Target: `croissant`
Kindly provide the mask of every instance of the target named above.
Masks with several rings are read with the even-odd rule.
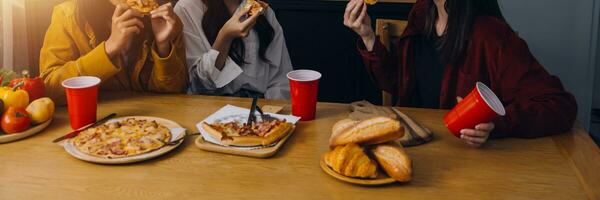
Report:
[[[350,177],[367,178],[376,178],[378,174],[376,169],[378,168],[377,163],[370,159],[366,154],[363,148],[355,144],[348,144],[344,146],[338,146],[333,150],[329,152],[325,155],[325,160],[326,164],[339,174]]]

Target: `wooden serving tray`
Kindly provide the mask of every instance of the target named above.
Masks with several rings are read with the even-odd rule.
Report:
[[[270,147],[255,149],[248,150],[235,148],[214,144],[204,140],[202,136],[197,137],[195,141],[196,146],[201,149],[207,151],[234,155],[250,157],[259,158],[268,158],[276,154],[290,137],[294,133],[295,125],[290,132],[275,145]]]

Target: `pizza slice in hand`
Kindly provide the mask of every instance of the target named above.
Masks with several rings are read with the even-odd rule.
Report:
[[[156,9],[160,6],[156,0],[111,0],[112,3],[116,5],[116,4],[120,4],[122,3],[126,4],[132,8],[144,14],[147,14]]]
[[[250,10],[248,14],[251,16],[262,13],[267,9],[269,5],[266,3],[262,1],[258,0],[248,0],[245,6],[246,8]]]

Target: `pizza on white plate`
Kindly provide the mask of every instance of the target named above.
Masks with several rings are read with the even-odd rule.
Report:
[[[293,124],[288,122],[285,120],[279,120],[263,120],[250,125],[236,121],[229,122],[203,123],[202,125],[204,130],[214,138],[219,139],[223,145],[232,146],[241,146],[245,147],[260,146],[268,146],[278,141],[289,133],[293,128]]]
[[[162,148],[165,144],[171,140],[172,136],[170,130],[166,127],[154,121],[131,118],[116,122],[110,122],[84,131],[71,140],[76,149],[89,155],[105,158],[120,158],[133,156],[142,154]]]

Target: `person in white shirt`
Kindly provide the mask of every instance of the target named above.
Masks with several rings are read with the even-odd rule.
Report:
[[[289,82],[286,75],[292,68],[282,29],[276,18],[273,10],[269,8],[264,10],[260,15],[247,16],[248,11],[245,7],[246,0],[180,0],[175,7],[175,12],[182,20],[184,27],[184,40],[186,47],[187,64],[191,83],[187,92],[191,94],[248,97],[257,97],[269,99],[289,99]]]

